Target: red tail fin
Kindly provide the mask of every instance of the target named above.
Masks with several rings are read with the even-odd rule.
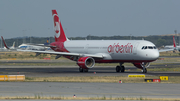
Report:
[[[2,39],[5,47],[8,49],[10,48],[6,45],[6,44],[2,36],[1,37]]]
[[[52,10],[52,14],[54,22],[55,38],[55,41],[58,42],[63,42],[69,39],[66,38],[66,37],[63,29],[60,21],[56,10]]]
[[[173,44],[175,48],[176,46],[176,42],[174,36],[173,37]]]

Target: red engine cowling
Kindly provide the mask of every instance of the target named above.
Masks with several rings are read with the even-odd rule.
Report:
[[[143,69],[143,63],[133,63],[135,67],[142,69]],[[149,62],[145,62],[144,66],[145,64],[145,68],[146,68],[150,66],[150,63]]]
[[[93,58],[91,57],[80,57],[77,62],[77,63],[79,66],[80,67],[86,69],[93,68],[93,67],[95,64],[95,62]]]

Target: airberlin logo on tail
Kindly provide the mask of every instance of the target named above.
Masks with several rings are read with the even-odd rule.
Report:
[[[132,53],[133,47],[134,46],[130,44],[132,43],[128,43],[127,45],[119,45],[119,43],[116,44],[115,42],[114,45],[109,45],[107,51],[110,53],[115,53],[113,52],[120,53]]]
[[[59,38],[60,34],[60,25],[59,18],[57,14],[55,14],[53,15],[54,21],[54,25],[55,37],[58,38]]]

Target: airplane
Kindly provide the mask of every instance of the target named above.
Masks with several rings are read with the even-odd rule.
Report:
[[[56,58],[57,59],[62,56],[63,56],[71,60],[76,61],[78,66],[79,66],[79,72],[88,72],[88,70],[94,67],[95,63],[119,63],[119,65],[115,68],[117,73],[118,72],[124,72],[125,70],[124,63],[130,63],[134,64],[134,66],[142,70],[143,73],[147,73],[147,67],[151,66],[150,65],[150,61],[151,63],[159,58],[159,52],[170,51],[174,50],[175,49],[159,50],[158,50],[154,44],[152,42],[144,40],[69,40],[66,36],[56,10],[52,10],[52,14],[54,23],[54,27],[55,35],[54,34],[55,40],[56,41],[49,44],[48,47],[55,51],[45,51],[25,50],[19,50],[19,49],[16,51],[29,52],[34,52],[38,55],[39,54],[53,54],[57,55]],[[3,40],[3,41],[5,45],[5,41]]]
[[[14,44],[10,47],[8,48],[12,49],[15,49],[15,42],[12,43]],[[8,49],[5,47],[4,47],[4,48]]]
[[[28,50],[38,50],[43,51],[48,50],[49,47],[46,47],[44,46],[49,45],[49,40],[47,39],[46,43],[42,44],[36,44],[28,43],[24,43],[18,46],[19,49]]]
[[[175,46],[176,48],[176,50],[180,51],[180,46],[176,46],[176,42],[174,36],[173,37],[173,45],[167,45],[163,48],[166,49],[174,49]]]
[[[5,46],[3,46],[5,47],[0,50],[10,50],[8,49],[13,50],[17,49],[15,47],[15,41],[14,41],[12,46],[8,47],[7,45]],[[3,39],[2,37],[3,41],[5,40]]]

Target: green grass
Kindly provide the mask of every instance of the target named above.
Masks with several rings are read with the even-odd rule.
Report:
[[[137,77],[133,78],[135,77],[119,76],[84,76],[86,77],[82,76],[78,76],[80,77],[29,77],[24,81],[27,82],[82,82],[97,83],[118,83],[120,79],[123,83],[148,83],[143,80],[145,79],[159,79],[159,76],[147,76],[144,78]],[[169,80],[162,80],[161,83],[180,83],[180,77],[178,76],[169,76]],[[150,82],[153,83],[155,82]]]
[[[152,98],[144,97],[114,97],[110,96],[109,98],[109,96],[105,96],[99,97],[100,96],[94,97],[79,97],[79,96],[75,98],[72,96],[72,97],[56,96],[51,97],[53,96],[45,96],[38,94],[33,95],[35,96],[18,96],[12,97],[14,96],[10,97],[11,96],[7,97],[9,96],[3,97],[1,95],[0,99],[3,100],[26,100],[24,99],[29,100],[33,100],[37,99],[46,100],[133,100],[131,101],[136,100],[145,100],[150,101],[148,100],[156,101],[160,100],[161,101],[179,101],[180,99],[180,98],[154,98],[150,97]]]

